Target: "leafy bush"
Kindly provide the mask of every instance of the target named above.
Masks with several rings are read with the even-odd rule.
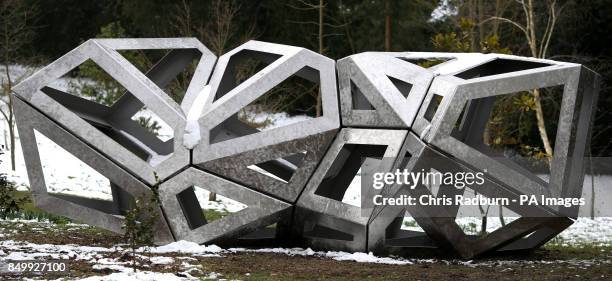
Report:
[[[13,183],[9,181],[4,173],[0,173],[0,218],[4,219],[12,215],[17,214],[20,210],[21,199],[15,196],[16,189]],[[0,155],[3,154],[1,151]]]

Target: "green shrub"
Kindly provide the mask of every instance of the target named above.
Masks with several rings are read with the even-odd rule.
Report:
[[[0,218],[5,219],[15,215],[20,211],[21,198],[15,197],[16,189],[14,184],[7,179],[5,173],[0,173]],[[3,154],[1,151],[0,155]]]
[[[135,272],[137,260],[136,250],[141,247],[148,246],[152,246],[154,242],[154,235],[153,228],[158,218],[159,198],[158,190],[160,181],[156,173],[155,175],[156,184],[151,187],[152,195],[144,197],[137,198],[134,200],[132,208],[126,212],[123,230],[124,228],[124,238],[131,252],[132,267]]]

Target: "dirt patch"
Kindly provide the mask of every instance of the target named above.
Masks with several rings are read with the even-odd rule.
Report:
[[[612,276],[612,268],[611,264],[570,265],[563,263],[519,263],[510,265],[498,264],[473,266],[462,264],[449,264],[443,261],[402,265],[367,264],[354,262],[340,261],[317,257],[288,256],[279,254],[242,253],[228,256],[222,259],[200,259],[204,271],[221,273],[223,278],[245,280],[382,280],[534,280],[610,280]]]

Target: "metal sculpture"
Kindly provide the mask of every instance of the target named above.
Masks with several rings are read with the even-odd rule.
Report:
[[[360,207],[343,202],[343,197],[356,174],[360,173],[364,186],[371,186],[371,172],[404,169],[411,171],[435,170],[454,173],[485,171],[484,183],[473,189],[482,195],[515,199],[522,194],[577,198],[582,193],[583,158],[598,92],[599,76],[582,65],[496,54],[406,53],[363,53],[347,57],[337,62],[303,48],[255,41],[249,41],[217,59],[205,46],[193,38],[160,38],[156,39],[91,39],[14,87],[17,124],[25,157],[35,205],[45,210],[120,233],[124,214],[135,198],[153,196],[151,186],[159,186],[160,214],[153,231],[158,244],[183,239],[201,243],[229,244],[270,241],[329,250],[370,251],[381,253],[409,254],[415,248],[448,248],[466,259],[494,251],[531,249],[541,245],[569,226],[577,215],[577,207],[520,206],[512,203],[506,207],[522,217],[483,237],[466,235],[455,221],[459,206],[377,206],[364,199]],[[509,160],[483,143],[482,133],[493,108],[495,97],[552,86],[563,87],[549,182]],[[113,201],[106,201],[49,193],[43,175],[34,131],[43,134],[108,178],[112,182]],[[241,110],[293,76],[319,86],[322,116],[267,130],[254,129],[237,118]],[[113,105],[105,106],[55,89],[49,84],[89,59],[98,65],[127,90]],[[197,186],[245,204],[245,209],[213,221],[206,217],[193,189]],[[361,197],[410,195],[449,196],[463,194],[465,190],[418,185],[415,189],[396,183],[380,189],[362,189]],[[145,106],[173,128],[173,139],[162,142],[130,118]],[[168,53],[147,72],[142,72],[122,56],[120,50],[167,49]],[[196,58],[197,62],[183,100],[178,104],[162,90]],[[257,59],[264,67],[242,80],[238,64]],[[413,216],[424,232],[401,230],[402,220],[406,214]]]

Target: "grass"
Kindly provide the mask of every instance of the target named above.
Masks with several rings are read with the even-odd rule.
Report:
[[[226,211],[225,210],[221,211],[210,209],[202,209],[204,217],[206,218],[206,221],[210,223],[211,222],[225,217],[231,214],[230,212]]]
[[[20,210],[16,213],[7,214],[3,219],[23,219],[27,220],[48,221],[52,222],[56,224],[66,224],[72,221],[68,218],[46,212],[34,206],[32,199],[31,193],[27,191],[15,191],[13,195],[17,200],[21,202],[19,206]]]

